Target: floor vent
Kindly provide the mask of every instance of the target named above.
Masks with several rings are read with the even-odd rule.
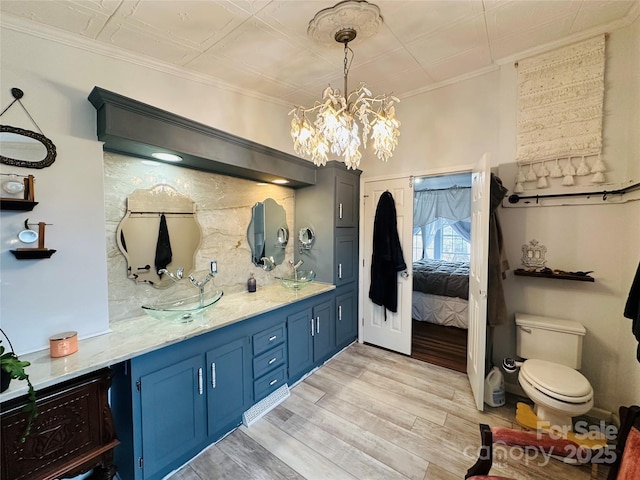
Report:
[[[290,396],[289,386],[285,384],[260,401],[243,413],[243,423],[247,428]]]

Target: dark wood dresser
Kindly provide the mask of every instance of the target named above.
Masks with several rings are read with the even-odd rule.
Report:
[[[34,419],[30,434],[24,442],[19,441],[26,427],[26,414],[22,412],[27,396],[19,397],[2,403],[0,407],[1,437],[1,459],[0,480],[44,480],[73,477],[93,469],[92,480],[110,480],[115,476],[116,469],[113,463],[113,449],[118,443],[108,401],[108,391],[111,384],[111,369],[103,369],[98,371],[37,391],[38,416]]]

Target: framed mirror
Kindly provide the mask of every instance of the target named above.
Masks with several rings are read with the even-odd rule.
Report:
[[[42,134],[21,128],[4,125],[0,125],[0,163],[20,167],[41,169],[49,166],[54,163],[57,154],[55,146],[52,141]]]
[[[247,239],[251,252],[251,260],[254,265],[259,266],[268,271],[273,269],[284,261],[286,248],[289,238],[289,231],[286,222],[286,213],[284,208],[271,198],[267,198],[262,202],[257,202],[252,208],[252,217],[247,230]]]
[[[200,244],[202,235],[201,228],[195,216],[196,205],[189,197],[180,193],[169,185],[161,184],[148,189],[140,189],[133,192],[127,199],[127,211],[116,231],[116,241],[119,248],[128,261],[127,276],[137,283],[145,283],[158,288],[166,288],[174,283],[167,275],[157,273],[163,268],[175,273],[179,268],[183,268],[185,277],[195,270],[195,256]]]

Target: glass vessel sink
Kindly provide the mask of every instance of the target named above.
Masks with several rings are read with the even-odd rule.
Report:
[[[182,323],[190,322],[193,320],[206,309],[218,302],[223,295],[223,291],[217,289],[216,291],[208,292],[201,296],[198,294],[180,299],[151,305],[143,305],[142,307],[147,314],[156,319]]]
[[[292,275],[284,277],[275,277],[280,281],[283,286],[290,289],[297,290],[303,288],[314,280],[317,274],[312,270],[297,270]]]

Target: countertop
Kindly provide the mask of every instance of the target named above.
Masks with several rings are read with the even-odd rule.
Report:
[[[132,358],[205,333],[335,289],[334,285],[318,282],[314,282],[297,291],[287,289],[278,283],[261,287],[254,293],[245,292],[225,295],[214,305],[205,310],[204,315],[190,323],[174,323],[155,319],[146,315],[112,323],[110,332],[102,335],[78,341],[78,351],[71,355],[59,358],[51,358],[47,349],[21,356],[21,360],[29,361],[31,364],[26,370],[35,389],[41,389]],[[12,380],[9,389],[0,394],[0,403],[27,393],[27,384],[23,381]]]

